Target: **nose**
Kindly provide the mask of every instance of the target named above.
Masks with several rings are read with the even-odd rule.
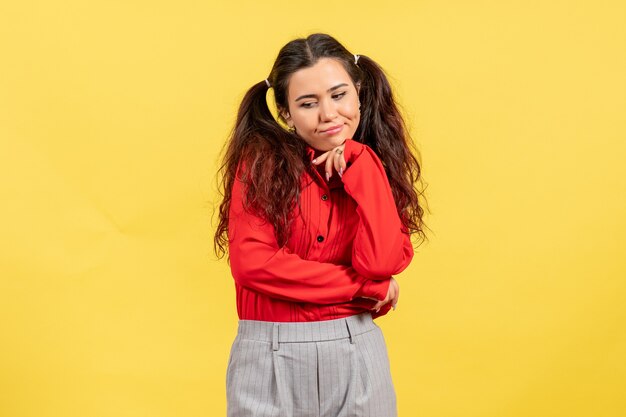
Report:
[[[322,121],[329,121],[334,119],[337,115],[335,104],[332,100],[325,100],[321,102],[319,107],[320,111],[320,117]]]

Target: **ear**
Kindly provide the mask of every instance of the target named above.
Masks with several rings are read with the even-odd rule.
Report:
[[[357,95],[360,91],[361,83],[359,82],[357,82],[356,85]]]
[[[280,113],[287,123],[289,127],[293,127],[293,124],[291,120],[291,117],[288,111],[284,110],[281,110]]]

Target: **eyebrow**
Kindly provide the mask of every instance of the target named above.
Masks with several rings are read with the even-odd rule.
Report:
[[[304,95],[300,96],[294,100],[296,102],[302,99],[307,98],[313,98],[318,97],[314,94],[306,94],[308,95]],[[342,83],[328,89],[327,92],[331,92],[341,87],[348,86],[348,84],[344,83]]]

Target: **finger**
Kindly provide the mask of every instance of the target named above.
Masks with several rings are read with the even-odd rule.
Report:
[[[399,283],[393,278],[392,277],[394,290],[396,292],[399,292]]]
[[[340,158],[340,169],[339,171],[342,176],[343,174],[344,170],[345,171],[347,164],[346,166],[346,162],[343,153],[342,153]]]
[[[335,152],[334,161],[334,167],[336,171],[340,174],[340,177],[342,175],[341,166],[341,161],[343,154],[339,154]]]
[[[325,161],[328,157],[330,151],[328,152],[324,152],[326,153],[322,154],[316,158],[312,161],[313,164],[318,165]]]
[[[334,152],[330,151],[329,150],[330,155],[326,160],[326,164],[325,169],[327,181],[329,180],[332,175],[333,170],[333,166]]]
[[[399,284],[397,287],[397,290],[394,298],[392,302],[393,309],[395,310],[397,304],[399,300]]]
[[[380,311],[373,314],[373,317],[379,317],[388,313],[392,308],[390,304],[389,305],[383,306],[380,310]]]
[[[384,301],[379,301],[373,308],[372,306],[372,310],[376,310],[376,311],[380,309],[382,306],[386,304],[386,302]]]

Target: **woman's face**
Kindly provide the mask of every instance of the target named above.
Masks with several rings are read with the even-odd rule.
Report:
[[[359,85],[355,86],[340,62],[331,58],[322,58],[313,66],[299,70],[291,75],[287,92],[288,112],[282,113],[289,127],[295,127],[297,134],[308,144],[316,150],[326,151],[342,144],[346,138],[352,138],[357,129],[360,118],[358,91]]]

